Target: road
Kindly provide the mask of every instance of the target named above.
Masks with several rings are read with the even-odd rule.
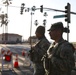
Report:
[[[11,51],[13,53],[12,58],[13,56],[13,67],[14,67],[15,60],[16,56],[17,53],[18,57],[18,62],[19,66],[18,64],[19,67],[18,68],[14,68],[12,69],[14,70],[9,69],[11,70],[7,69],[7,66],[4,66],[6,70],[3,71],[0,71],[0,75],[33,75],[33,65],[31,68],[30,63],[30,61],[29,60],[25,60],[25,58],[26,57],[22,56],[22,51],[25,50],[23,51],[28,52],[30,48],[30,46],[28,45],[23,46],[25,45],[6,45],[3,47],[8,47]],[[0,70],[1,70],[1,66],[0,65]],[[0,62],[0,64],[1,64],[1,63]],[[11,68],[11,65],[10,66]]]
[[[10,49],[13,54],[12,56],[13,58],[13,70],[8,70],[10,69],[3,71],[1,71],[1,65],[0,68],[0,75],[33,75],[34,70],[33,72],[33,65],[31,68],[30,63],[30,61],[29,60],[25,60],[25,58],[26,57],[22,56],[22,51],[25,50],[23,51],[28,52],[30,50],[30,46],[28,45],[3,45],[1,46],[8,47]],[[18,66],[20,67],[16,68],[14,66],[15,59],[16,57],[16,53],[18,56],[18,63],[19,65]],[[74,70],[73,70],[71,75],[76,75],[76,71]],[[7,66],[4,67],[7,69]],[[75,57],[76,59],[76,56]],[[0,62],[0,64],[1,64],[1,63]]]

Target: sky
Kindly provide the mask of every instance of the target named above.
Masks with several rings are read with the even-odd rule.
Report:
[[[32,20],[31,17],[31,12],[32,12],[31,10],[28,12],[23,11],[23,13],[21,16],[20,12],[20,8],[22,3],[25,3],[25,8],[30,8],[30,9],[34,6],[36,6],[36,8],[40,8],[40,7],[42,4],[44,8],[51,8],[61,10],[65,10],[65,5],[66,7],[67,3],[70,3],[71,5],[71,12],[76,12],[76,1],[74,0],[12,0],[11,2],[13,3],[9,5],[8,8],[8,23],[9,21],[8,26],[8,33],[13,33],[17,34],[22,35],[22,39],[25,40],[27,40],[29,38],[30,34],[31,21],[32,21],[32,25],[31,36],[34,36],[35,35],[35,31],[37,27],[41,25],[43,26],[43,20],[46,19],[46,32],[45,34],[48,40],[51,41],[49,34],[48,34],[49,32],[47,31],[50,27],[52,23],[59,22],[59,21],[63,22],[65,28],[66,26],[67,28],[67,23],[65,21],[65,17],[63,18],[58,18],[54,19],[53,17],[56,15],[62,15],[66,13],[55,11],[50,10],[46,10],[44,9],[42,14],[40,11],[41,10],[36,10],[32,16]],[[71,14],[71,23],[69,25],[70,32],[69,35],[69,41],[72,42],[76,42],[76,33],[75,35],[76,29],[76,22],[75,18],[76,20],[76,16],[75,14]],[[2,11],[4,13],[7,13],[7,7],[4,7],[6,6],[1,3],[5,0],[0,0],[0,9],[1,7],[0,12],[2,15]],[[68,40],[67,39],[67,35],[65,32],[63,35],[64,39]],[[38,24],[37,26],[34,24],[35,20],[38,20]],[[0,27],[0,33],[3,33],[3,27]],[[47,17],[43,16],[46,11],[48,15]]]

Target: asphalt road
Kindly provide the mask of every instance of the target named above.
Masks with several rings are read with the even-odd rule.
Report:
[[[25,50],[23,51],[28,52],[30,50],[30,46],[28,45],[2,45],[0,46],[8,47],[11,51],[13,53],[12,58],[13,56],[13,69],[12,70],[10,69],[11,65],[8,67],[8,65],[3,66],[5,67],[5,70],[3,71],[2,72],[1,68],[2,70],[1,63],[2,65],[1,60],[0,58],[0,75],[33,75],[34,69],[33,71],[33,66],[30,66],[30,62],[27,58],[26,60],[24,56],[22,56],[22,51]],[[18,68],[15,68],[14,66],[16,55],[17,53],[18,57]],[[74,70],[73,70],[71,75],[76,75],[76,71]],[[76,59],[76,55],[75,53],[75,57]]]
[[[30,49],[29,46],[20,46],[20,45],[7,45],[3,47],[8,47],[11,51],[13,53],[12,56],[13,57],[13,69],[11,69],[11,64],[10,65],[4,65],[4,68],[5,70],[2,71],[2,66],[1,66],[1,59],[0,59],[0,75],[33,75],[33,66],[30,66],[30,62],[29,59],[26,60],[24,56],[22,56],[22,51],[24,50],[26,53]],[[15,59],[16,59],[16,54],[18,55],[18,68],[16,68],[14,67],[14,64],[16,60]],[[10,66],[8,67],[8,66]],[[7,68],[8,68],[8,69]]]

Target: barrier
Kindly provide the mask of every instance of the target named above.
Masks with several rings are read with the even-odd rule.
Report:
[[[5,54],[5,61],[6,61],[10,62],[12,57],[12,53],[9,49],[7,52],[7,54]]]
[[[11,66],[11,69],[13,69],[13,63],[12,56],[12,52],[11,51],[6,49],[7,48],[2,48],[1,51],[1,57],[2,67],[2,71],[5,70],[4,66],[5,67],[4,65],[6,65],[6,63],[8,68],[5,69],[10,69],[10,67],[8,67],[10,64]]]

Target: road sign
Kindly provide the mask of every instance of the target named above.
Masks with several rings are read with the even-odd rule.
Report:
[[[56,15],[52,18],[61,18],[65,17],[65,15]]]

